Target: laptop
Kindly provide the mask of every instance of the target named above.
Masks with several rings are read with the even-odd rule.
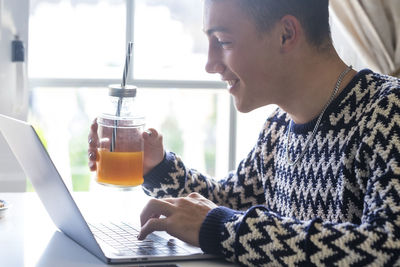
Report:
[[[67,236],[106,263],[137,263],[217,258],[215,255],[205,254],[198,248],[173,238],[165,233],[152,233],[143,241],[137,240],[138,228],[127,222],[107,222],[94,224],[86,222],[73,198],[34,129],[30,124],[0,114],[0,131],[32,184],[55,225]]]

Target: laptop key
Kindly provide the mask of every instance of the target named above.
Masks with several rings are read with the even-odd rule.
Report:
[[[95,236],[125,255],[139,255],[143,256],[152,255],[173,255],[179,252],[186,252],[186,250],[181,248],[174,243],[159,236],[151,233],[145,240],[138,240],[137,237],[139,231],[130,224],[126,223],[117,224],[115,223],[101,223],[103,224],[90,225],[92,232]]]

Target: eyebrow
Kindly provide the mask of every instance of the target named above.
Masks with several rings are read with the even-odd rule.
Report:
[[[216,27],[206,30],[202,30],[209,36],[216,32],[228,32],[228,29],[224,27]]]

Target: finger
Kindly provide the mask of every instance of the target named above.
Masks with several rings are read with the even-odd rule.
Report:
[[[88,139],[89,149],[97,149],[98,145],[99,146],[98,142],[98,138],[97,133],[94,133],[90,132],[88,136]]]
[[[89,161],[89,163],[88,163],[90,171],[96,171],[97,168],[96,163],[95,161]]]
[[[158,137],[158,133],[154,128],[151,128],[147,129],[147,130],[143,132],[143,138],[147,139],[152,138],[150,139],[154,139]]]
[[[155,199],[151,199],[146,205],[142,212],[140,216],[142,226],[149,220],[153,218],[158,218],[162,215],[167,216],[167,217],[171,215],[173,211],[174,207],[172,204],[167,202],[163,200]]]
[[[97,122],[97,118],[95,118],[92,123],[91,126],[91,131],[96,132],[97,132],[98,126]]]
[[[88,152],[88,157],[90,161],[96,161],[97,159],[97,154],[95,150],[89,149]]]
[[[97,132],[98,128],[97,119],[96,117],[91,125],[90,130],[88,137],[88,142],[90,147],[95,147],[97,144],[97,138],[98,140]]]
[[[171,204],[175,204],[180,198],[163,198],[162,200]]]
[[[167,222],[168,218],[152,218],[148,220],[145,225],[143,225],[138,236],[139,241],[140,240],[143,240],[151,233],[155,231],[167,231]]]
[[[197,199],[202,198],[203,198],[203,196],[196,192],[193,192],[189,194],[188,197]]]
[[[150,137],[153,133],[149,130],[147,130],[143,132],[143,136]]]
[[[99,144],[97,146],[101,147],[102,148],[109,147],[110,145],[110,138],[105,137],[107,138],[102,138],[99,140]]]
[[[97,148],[98,144],[98,138],[97,133],[93,133],[91,132],[88,137],[88,141],[89,147],[93,148]]]
[[[166,201],[162,200],[155,199],[151,199],[146,205],[142,212],[140,216],[141,224],[142,226],[146,224],[149,220],[159,216],[163,215],[167,217],[171,215],[174,209],[174,206],[170,203]]]

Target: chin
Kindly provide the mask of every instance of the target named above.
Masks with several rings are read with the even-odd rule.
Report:
[[[253,110],[254,109],[249,109],[237,108],[238,111],[242,113],[247,113]]]
[[[242,113],[248,113],[263,106],[267,105],[269,104],[263,104],[247,103],[248,104],[239,101],[235,97],[235,106],[238,111]]]
[[[255,109],[248,106],[244,105],[241,103],[237,101],[236,100],[235,105],[236,108],[239,112],[243,113],[247,113],[253,110]]]

